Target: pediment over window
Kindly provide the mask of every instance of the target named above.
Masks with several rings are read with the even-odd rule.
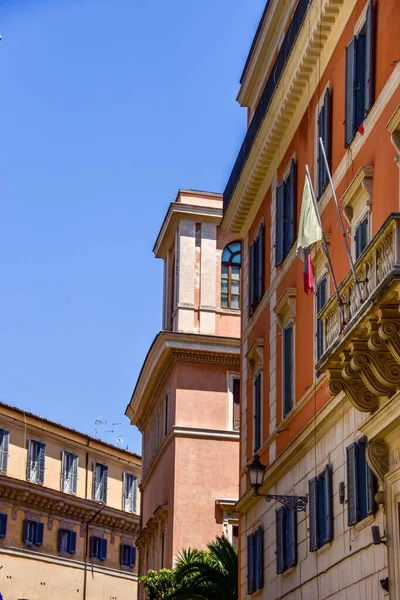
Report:
[[[354,221],[356,221],[358,216],[367,210],[371,210],[372,206],[373,175],[374,171],[374,167],[370,166],[362,166],[346,190],[341,199],[341,203],[343,207],[345,216],[350,224]]]
[[[391,133],[391,140],[398,153],[400,154],[400,104],[393,114],[385,128]],[[397,159],[397,163],[399,164],[399,159]]]
[[[288,288],[281,296],[279,300],[274,309],[274,311],[277,317],[279,324],[282,328],[287,326],[291,322],[295,321],[296,297],[296,288]]]
[[[253,343],[248,352],[246,356],[247,360],[253,375],[258,371],[263,370],[264,362],[264,338],[257,338]]]

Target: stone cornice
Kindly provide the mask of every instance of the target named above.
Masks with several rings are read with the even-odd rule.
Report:
[[[318,73],[323,73],[356,4],[356,0],[324,0],[320,3],[316,0],[311,0],[307,16],[301,28],[293,49],[258,133],[225,213],[222,224],[225,229],[244,237],[259,208],[281,159],[288,147],[308,105],[309,97],[314,93],[318,83]]]
[[[283,293],[277,303],[274,309],[276,315],[279,323],[281,327],[285,327],[290,321],[295,319],[296,297],[296,288],[287,288]]]
[[[125,413],[134,425],[142,430],[147,417],[157,399],[156,391],[160,389],[160,380],[165,381],[173,364],[181,362],[222,366],[232,369],[238,369],[240,362],[240,340],[236,338],[162,331],[155,339],[145,359],[129,404]]]
[[[116,531],[127,532],[133,535],[137,534],[139,527],[139,515],[132,513],[126,513],[108,506],[95,516],[102,504],[76,496],[68,495],[46,487],[15,479],[4,475],[0,475],[0,501],[10,505],[15,509],[27,510],[34,509],[44,513],[49,517],[56,518],[70,518],[78,521],[83,525],[93,518],[92,524]]]
[[[400,104],[394,112],[386,126],[386,128],[391,134],[391,140],[398,153],[400,152]]]

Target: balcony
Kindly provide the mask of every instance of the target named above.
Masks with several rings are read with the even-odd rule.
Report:
[[[362,300],[358,298],[353,274],[351,270],[338,287],[343,307],[339,306],[336,295],[332,296],[318,316],[323,321],[324,352],[317,366],[318,370],[326,373],[329,381],[328,390],[331,395],[336,395],[343,390],[357,409],[366,412],[373,411],[378,408],[382,399],[390,397],[400,386],[400,212],[390,215],[356,263],[355,268],[360,284]]]
[[[254,141],[270,105],[272,99],[292,50],[298,35],[309,5],[309,0],[299,0],[291,21],[277,56],[275,60],[256,109],[239,152],[224,192],[223,195],[223,209],[225,213],[228,206],[252,147]]]

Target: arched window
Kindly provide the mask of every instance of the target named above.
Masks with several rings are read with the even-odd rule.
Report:
[[[223,308],[240,309],[240,280],[241,258],[241,241],[235,241],[227,245],[223,251],[222,255],[221,276],[221,307]]]

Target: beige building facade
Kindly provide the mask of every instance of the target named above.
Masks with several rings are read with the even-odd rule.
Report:
[[[109,600],[129,600],[137,596],[137,560],[135,543],[139,528],[140,493],[138,487],[141,465],[140,456],[110,445],[48,420],[2,403],[0,403],[0,592],[6,600],[52,600],[56,599]]]
[[[164,260],[163,329],[156,337],[147,355],[126,413],[143,434],[142,527],[138,543],[140,551],[140,573],[173,565],[176,557],[185,547],[203,548],[218,535],[224,533],[236,544],[238,537],[238,522],[234,507],[238,498],[239,434],[239,363],[241,244],[235,237],[221,232],[219,225],[222,217],[222,197],[217,194],[180,189],[176,200],[169,207],[154,248],[155,256]]]

